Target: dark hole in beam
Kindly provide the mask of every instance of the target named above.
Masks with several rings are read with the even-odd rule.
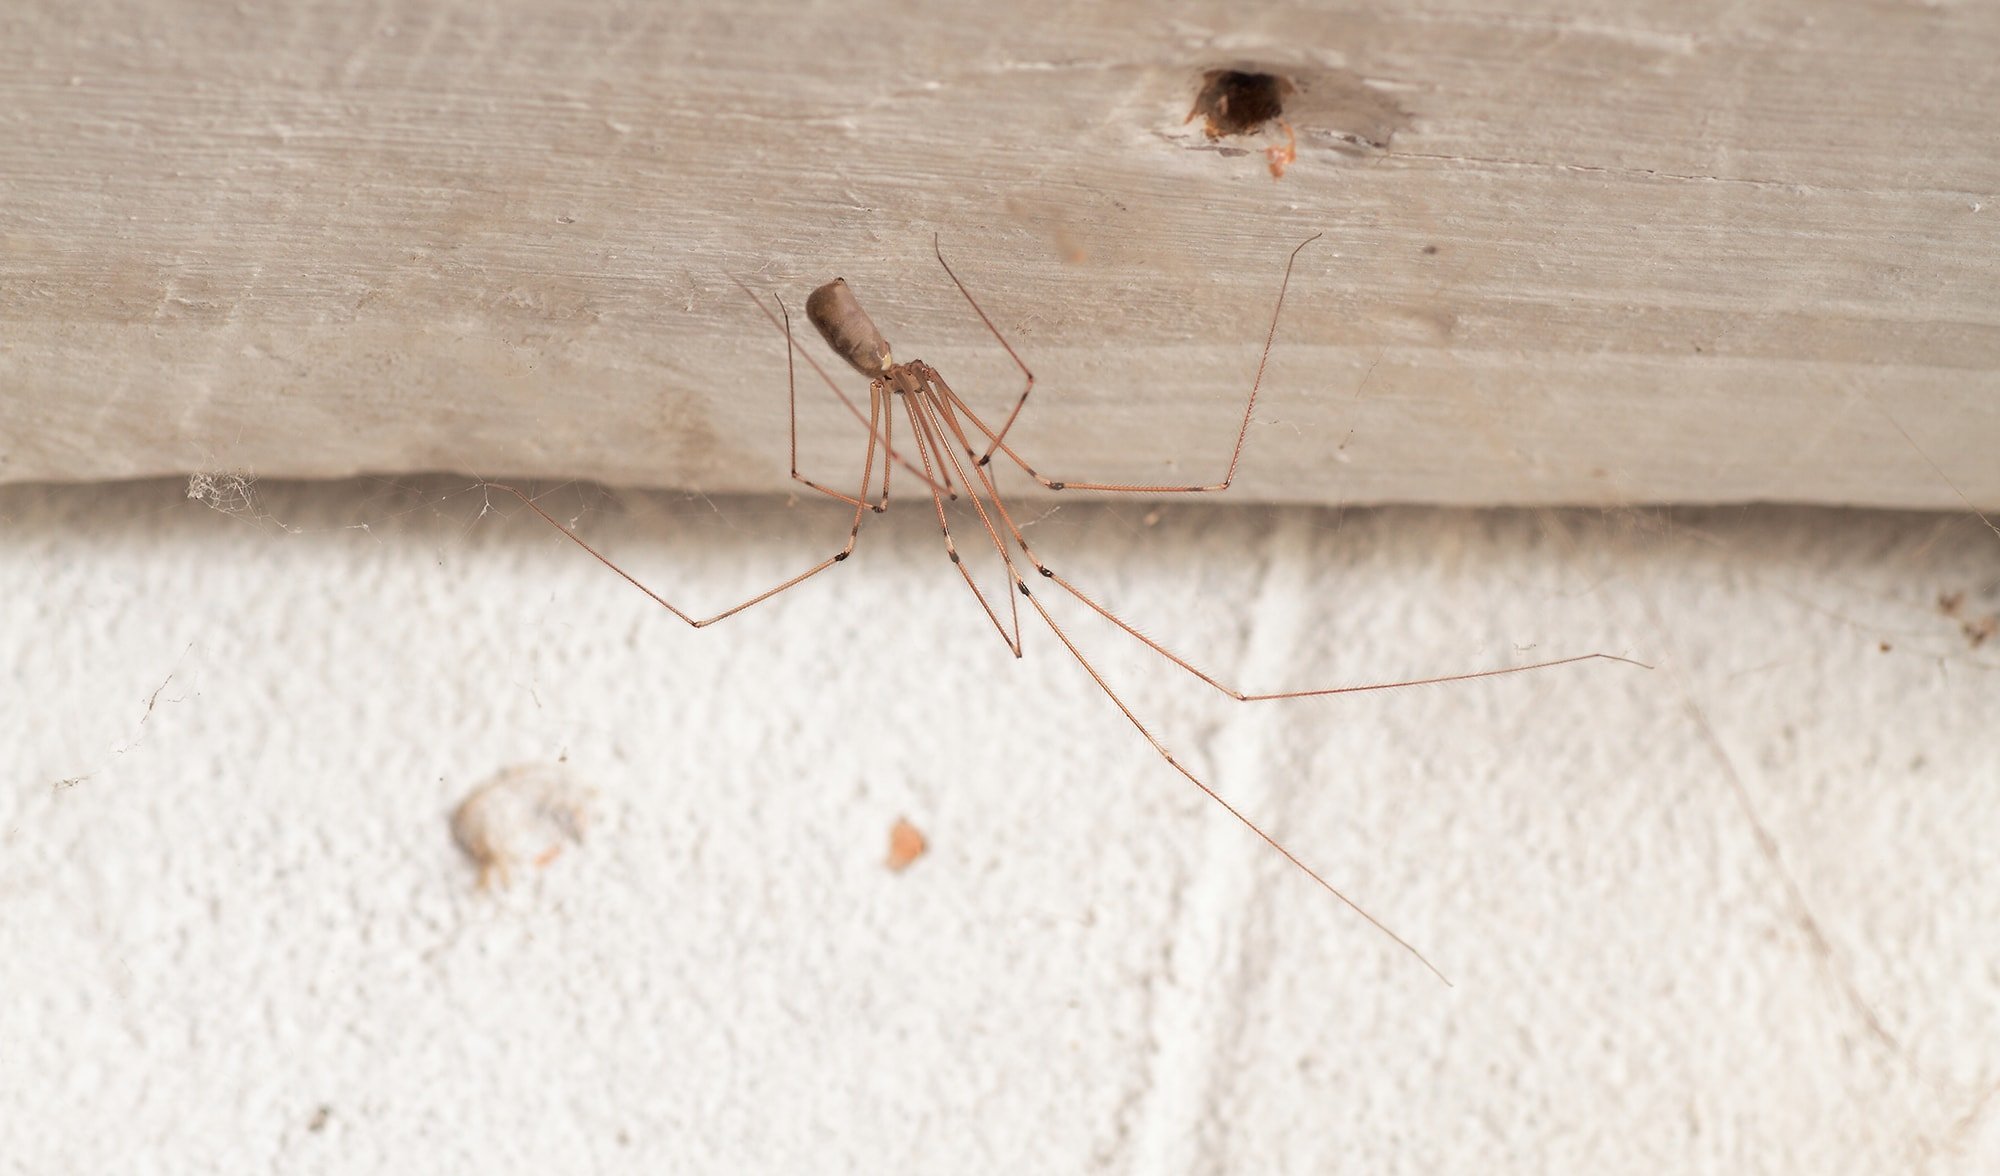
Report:
[[[1211,138],[1245,134],[1283,116],[1285,99],[1296,90],[1291,80],[1273,74],[1235,69],[1217,69],[1204,72],[1201,87],[1188,117],[1203,116],[1205,133]]]

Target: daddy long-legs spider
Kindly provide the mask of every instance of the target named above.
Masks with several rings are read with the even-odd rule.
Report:
[[[780,299],[776,315],[753,293],[760,309],[786,336],[792,479],[816,492],[854,508],[841,548],[785,580],[712,615],[697,616],[658,594],[552,516],[522,490],[499,484],[634,587],[694,629],[706,628],[817,576],[851,556],[867,515],[888,509],[893,464],[902,464],[920,479],[932,503],[947,556],[1014,657],[1023,656],[1020,601],[1025,601],[1098,688],[1165,762],[1293,865],[1448,983],[1442,972],[1411,944],[1328,881],[1182,762],[1128,704],[1034,591],[1044,581],[1184,671],[1239,703],[1299,699],[1495,677],[1597,659],[1628,661],[1613,654],[1593,653],[1500,668],[1384,683],[1263,692],[1235,688],[1146,635],[1057,572],[1036,552],[994,478],[993,458],[1003,457],[1047,490],[1162,495],[1220,493],[1235,481],[1297,256],[1317,235],[1292,249],[1227,466],[1216,481],[1186,484],[1152,484],[1051,478],[1030,465],[1007,438],[1034,390],[1034,376],[933,244],[938,263],[1021,372],[1025,386],[997,427],[980,416],[933,367],[921,360],[895,362],[890,346],[844,281],[837,278],[813,291],[806,303],[807,316],[831,348],[870,381],[866,413],[846,397],[832,378],[793,338],[788,310]],[[798,472],[796,356],[804,361],[868,428],[861,475],[853,495],[812,480]],[[962,493],[1003,570],[1007,606],[1003,611],[966,568],[945,504]],[[908,453],[897,452],[895,419],[900,409],[910,436]]]

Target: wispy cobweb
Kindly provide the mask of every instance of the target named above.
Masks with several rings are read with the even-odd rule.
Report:
[[[190,475],[186,490],[186,498],[203,502],[220,513],[253,517],[260,517],[253,491],[254,475],[232,471],[198,472]]]

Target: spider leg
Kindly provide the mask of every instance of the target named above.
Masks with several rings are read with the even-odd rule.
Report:
[[[1397,681],[1271,692],[1247,692],[1227,684],[1151,638],[1053,570],[1037,556],[997,491],[990,476],[979,470],[987,495],[992,498],[1001,522],[1037,573],[1058,585],[1078,601],[1189,674],[1237,701],[1264,701],[1328,696],[1475,680],[1522,673],[1592,660],[1609,660],[1648,669],[1653,667],[1631,658],[1599,652],[1512,666]],[[945,407],[941,415],[947,429],[962,441],[966,435],[954,409],[970,414],[963,402],[933,374]]]
[[[1011,634],[967,568],[954,540],[944,505],[944,497],[933,482],[932,499],[948,557],[1016,658],[1022,657],[1018,604],[1010,591]],[[937,451],[937,465],[941,468],[947,459],[956,467],[958,459],[937,435],[930,417],[932,405],[919,394],[905,396],[905,407],[909,414],[918,452],[927,479],[933,472],[933,450]],[[1020,578],[1006,549],[993,526],[977,493],[973,493],[968,479],[968,494],[979,517],[1007,569],[1013,583],[1020,584]],[[984,471],[975,466],[974,473],[983,476]]]
[[[1319,885],[1418,960],[1449,987],[1452,983],[1424,954],[1314,870],[1183,764],[1137,716],[1018,575],[1017,589],[1100,690],[1169,765]],[[1609,654],[1590,654],[1531,665],[1392,683],[1253,695],[1233,689],[1152,640],[1056,574],[1036,556],[984,467],[973,468],[1006,528],[1037,572],[1161,655],[1213,687],[1243,702],[1305,697],[1483,678],[1600,658],[1644,666],[1639,662]],[[966,435],[956,413],[974,414],[941,380],[933,380],[939,389],[940,416],[945,428],[962,442]]]
[[[492,488],[512,494],[582,549],[656,603],[693,628],[700,629],[732,616],[804,582],[830,567],[847,559],[856,545],[863,519],[871,510],[865,498],[872,478],[886,393],[878,385],[871,385],[867,448],[858,497],[837,496],[855,506],[849,533],[842,549],[818,563],[772,587],[715,614],[699,618],[672,603],[625,570],[543,509],[530,495],[512,486],[496,483],[486,483]]]
[[[1034,375],[942,256],[939,238],[934,233],[934,252],[939,263],[978,316],[1023,374],[1025,386],[998,431],[989,435],[989,443],[985,452],[977,456],[977,464],[983,466],[990,462],[996,447],[1000,445],[1020,414],[1035,384]],[[968,446],[967,453],[971,456],[972,450]]]
[[[1416,948],[1301,860],[1178,760],[1118,695],[1094,664],[1085,655],[1023,582],[1018,589],[1089,677],[1166,762],[1271,847],[1337,899],[1414,957],[1449,987],[1451,981]]]
[[[974,425],[989,441],[989,454],[995,450],[1001,452],[1045,488],[1056,491],[1069,489],[1125,493],[1206,493],[1227,490],[1233,482],[1238,467],[1278,324],[1285,297],[1298,253],[1321,236],[1316,234],[1294,248],[1288,259],[1278,298],[1228,464],[1220,481],[1203,484],[1149,484],[1093,482],[1052,479],[1036,471],[1004,439],[1005,428],[996,431],[982,420],[954,393],[951,397]]]

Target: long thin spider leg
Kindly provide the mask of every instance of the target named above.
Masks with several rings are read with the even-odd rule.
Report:
[[[866,421],[858,407],[831,377],[793,337],[789,328],[788,311],[782,321],[763,304],[760,297],[732,275],[729,279],[751,299],[768,320],[786,335],[788,350],[788,373],[792,362],[792,353],[796,352],[858,421]],[[920,471],[899,453],[889,450],[888,456],[913,474],[921,476]],[[795,479],[812,484],[798,475],[796,453],[796,433],[794,424],[793,442],[792,475]],[[815,485],[814,488],[836,497],[843,496]],[[781,311],[784,304],[779,300]]]
[[[1943,482],[1959,497],[1966,507],[1996,536],[2000,536],[2000,525],[1975,505],[1973,501],[1952,477],[1920,446],[1906,429],[1878,403],[1864,393],[1863,397],[1896,429],[1906,442]]]
[[[944,497],[933,481],[931,495],[948,557],[1014,655],[1019,658],[1022,654],[1019,636],[1018,612],[1015,613],[1015,634],[1011,637],[983,592],[972,578],[957,548],[944,507]],[[912,431],[916,438],[916,447],[928,481],[933,469],[931,446],[926,439],[926,431],[911,397],[906,396],[904,406],[910,415]]]
[[[952,468],[945,460],[948,450],[943,443],[943,436],[936,428],[927,405],[921,403],[919,397],[911,397],[919,402],[912,406],[911,418],[920,434],[923,442],[927,444],[936,463],[936,474],[947,496],[956,499],[956,492],[952,476]],[[966,480],[967,490],[971,488],[970,481]]]
[[[1064,630],[1023,582],[1018,589],[1093,681],[1166,762],[1250,830],[1323,888],[1414,957],[1449,987],[1452,982],[1416,948],[1319,874],[1182,764],[1122,700],[1095,666],[1079,649]]]
[[[1024,375],[1025,385],[1016,402],[997,432],[992,435],[985,452],[977,457],[977,464],[983,466],[989,463],[996,446],[1002,442],[1021,412],[1035,384],[1034,375],[942,256],[938,235],[934,233],[934,253],[939,263],[971,307]]]
[[[1599,652],[1500,668],[1397,681],[1288,691],[1251,693],[1232,687],[1154,640],[1050,568],[1037,556],[999,494],[990,476],[981,472],[981,481],[1000,515],[1001,521],[1036,572],[1060,586],[1074,598],[1180,668],[1224,694],[1239,701],[1263,701],[1317,697],[1459,682],[1516,674],[1592,660],[1608,660],[1647,669],[1654,667],[1627,657]],[[952,408],[963,406],[954,393],[939,380],[946,397],[941,415],[947,429],[962,442],[965,434]]]
[[[985,469],[974,463],[969,476],[957,454],[945,440],[946,426],[937,419],[943,403],[933,388],[929,387],[913,397],[932,449],[947,461],[965,485],[970,501],[991,545],[1000,558],[1010,580],[1018,586],[1021,577],[1005,541],[1000,535],[972,483],[975,476],[984,487],[995,508],[1004,511],[997,488]],[[1013,634],[1010,646],[1017,657],[1022,657],[1018,601],[1008,592]],[[963,446],[965,433],[955,422],[949,422],[949,430]],[[919,369],[924,372],[931,371],[926,365]]]
[[[520,489],[500,483],[488,483],[489,487],[510,493],[590,555],[653,601],[693,628],[700,629],[737,614],[809,579],[830,567],[847,559],[856,545],[862,522],[870,510],[863,498],[854,499],[856,506],[846,542],[840,551],[775,586],[708,617],[697,618],[673,604],[596,549],[540,506],[533,498]],[[886,394],[877,387],[871,387],[869,437],[860,487],[864,499],[872,477],[878,439],[876,431],[884,410],[883,399]]]
[[[952,397],[979,431],[987,436],[994,448],[1003,453],[1026,473],[1047,489],[1059,491],[1068,489],[1131,493],[1203,493],[1227,490],[1233,482],[1238,467],[1278,324],[1289,283],[1298,253],[1321,236],[1316,234],[1294,248],[1288,259],[1280,291],[1229,462],[1222,478],[1214,483],[1191,485],[1163,485],[1055,480],[1040,474],[959,398]]]
[[[1248,693],[1225,684],[1146,635],[1047,567],[1030,550],[1028,558],[1043,576],[1053,581],[1082,603],[1169,661],[1233,699],[1248,702],[1319,697],[1459,682],[1524,673],[1592,660],[1607,660],[1646,669],[1654,668],[1635,659],[1601,652],[1591,653],[1507,667],[1396,681],[1276,692]]]
[[[882,468],[879,502],[875,508],[876,514],[886,511],[890,497],[890,472],[895,463],[885,458]],[[892,404],[886,404],[882,415],[884,453],[893,452],[892,444],[895,415]],[[885,391],[876,395],[889,395]]]

